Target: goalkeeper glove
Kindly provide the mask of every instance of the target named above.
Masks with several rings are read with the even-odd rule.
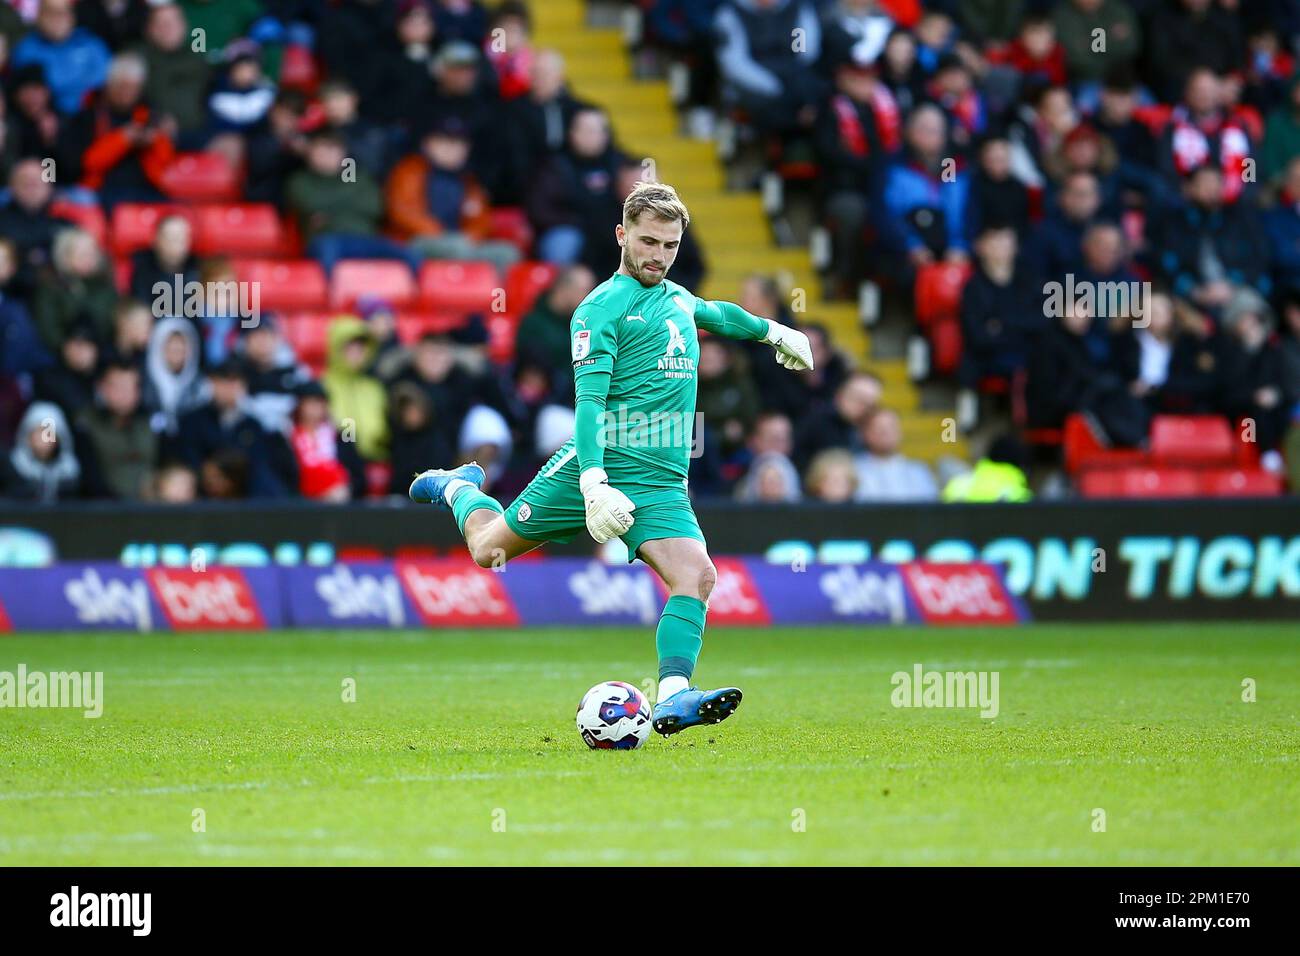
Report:
[[[632,515],[635,505],[626,495],[610,486],[606,472],[600,468],[588,468],[580,475],[580,487],[585,501],[586,525],[596,543],[602,544],[627,532],[635,521]]]
[[[809,339],[803,332],[785,326],[768,319],[768,334],[762,341],[773,346],[776,351],[776,361],[784,367],[793,370],[810,370],[814,366]]]

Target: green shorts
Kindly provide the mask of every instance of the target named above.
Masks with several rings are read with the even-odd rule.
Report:
[[[579,468],[576,453],[570,440],[557,451],[513,502],[505,509],[505,519],[511,530],[526,540],[565,543],[586,532],[584,499],[579,486]],[[630,562],[636,558],[639,547],[647,541],[675,537],[687,537],[705,541],[684,486],[653,486],[611,478],[611,483],[630,498],[635,505],[633,526],[621,538],[628,548]]]

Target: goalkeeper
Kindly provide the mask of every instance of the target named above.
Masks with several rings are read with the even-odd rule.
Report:
[[[663,580],[670,594],[655,632],[660,679],[652,726],[665,736],[700,723],[716,723],[733,714],[743,695],[735,686],[703,692],[690,683],[702,645],[708,599],[717,577],[686,490],[697,388],[698,329],[736,339],[760,340],[774,346],[777,362],[794,371],[813,367],[809,343],[804,333],[752,315],[733,303],[701,300],[667,278],[690,215],[674,189],[666,184],[641,182],[628,194],[615,236],[622,249],[620,269],[586,297],[573,314],[570,329],[576,388],[576,436],[563,444],[507,509],[481,490],[485,475],[476,463],[420,473],[409,486],[412,500],[450,508],[475,561],[482,567],[497,566],[548,541],[567,542],[585,529],[598,544],[619,536],[627,546],[630,561],[639,557]]]

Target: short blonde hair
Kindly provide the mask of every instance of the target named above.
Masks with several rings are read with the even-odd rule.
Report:
[[[666,183],[638,181],[623,202],[623,220],[625,225],[635,225],[643,213],[648,213],[656,218],[666,222],[681,221],[684,230],[689,224],[689,212],[674,188]]]

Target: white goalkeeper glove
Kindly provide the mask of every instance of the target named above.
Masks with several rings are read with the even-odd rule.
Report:
[[[580,487],[585,501],[586,525],[596,543],[602,544],[627,532],[634,522],[632,512],[636,506],[626,495],[609,485],[607,473],[602,468],[587,468],[580,476]]]
[[[768,319],[768,334],[762,341],[773,346],[776,352],[776,361],[784,367],[793,370],[810,370],[814,366],[809,339],[803,332],[785,326]]]

